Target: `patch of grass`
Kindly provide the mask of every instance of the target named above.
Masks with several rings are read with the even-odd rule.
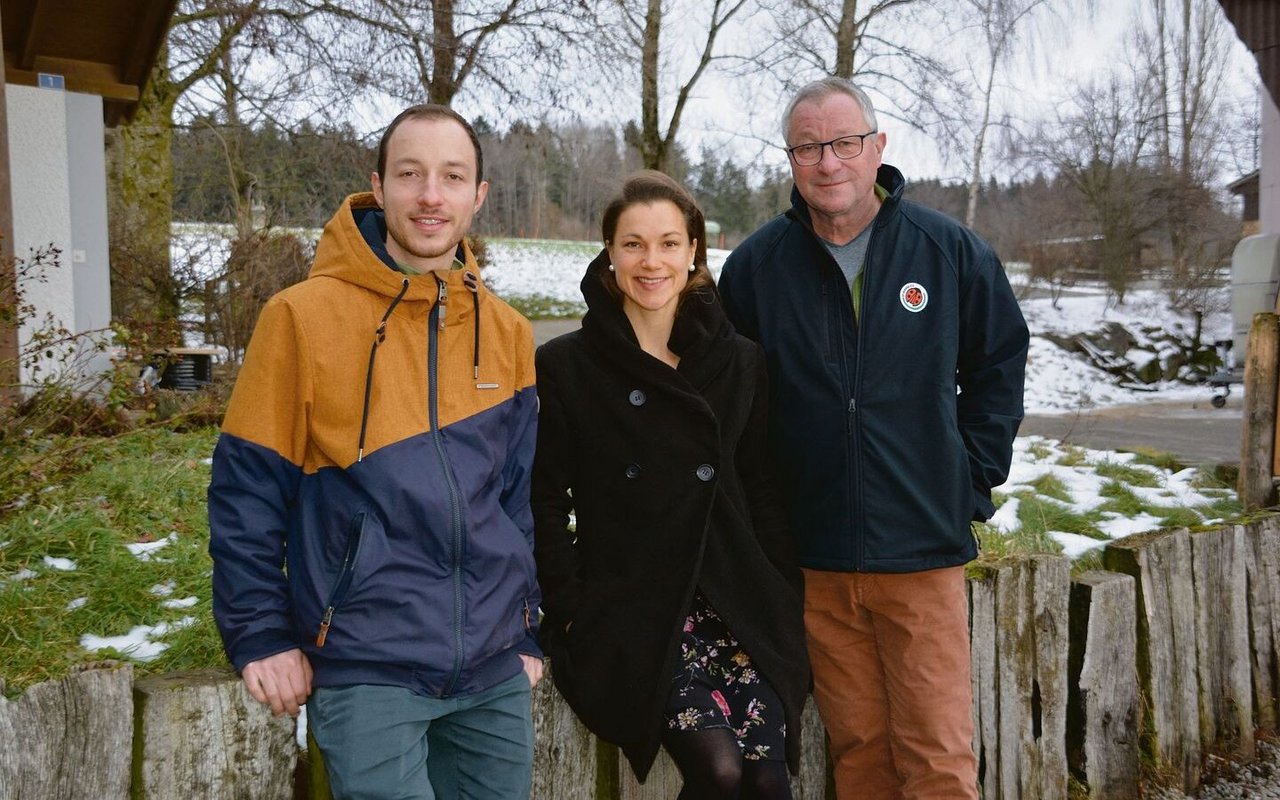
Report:
[[[1147,506],[1134,492],[1125,485],[1113,480],[1106,483],[1099,491],[1099,495],[1107,499],[1097,510],[1101,512],[1112,512],[1127,517],[1137,516],[1147,511]]]
[[[1035,461],[1044,461],[1051,457],[1053,453],[1053,448],[1043,441],[1037,440],[1028,447],[1027,452]]]
[[[1073,577],[1089,570],[1101,570],[1106,568],[1103,562],[1103,548],[1095,548],[1081,555],[1074,560],[1071,565],[1071,570]]]
[[[1161,518],[1161,526],[1165,528],[1192,527],[1204,524],[1204,518],[1196,511],[1189,508],[1163,507],[1154,509],[1151,513]]]
[[[582,317],[586,312],[585,303],[565,301],[542,295],[520,295],[502,298],[510,305],[530,320],[559,319],[576,319]]]
[[[1056,463],[1061,466],[1083,466],[1089,463],[1087,454],[1084,449],[1073,445],[1068,445],[1064,443],[1062,455],[1057,459]]]
[[[1133,463],[1146,465],[1170,472],[1177,472],[1182,470],[1186,465],[1176,456],[1171,453],[1143,448],[1134,449],[1135,457]]]
[[[63,677],[71,666],[123,654],[82,649],[81,635],[121,636],[137,625],[176,624],[188,617],[195,623],[157,638],[171,647],[154,661],[135,665],[143,673],[224,663],[210,611],[208,536],[205,497],[210,468],[204,464],[217,440],[215,428],[184,433],[149,428],[111,438],[83,439],[60,483],[27,494],[24,504],[0,518],[0,675],[6,679],[6,692],[13,697],[34,683]],[[131,553],[125,545],[173,538],[144,561]],[[196,597],[192,607],[165,608],[162,601]],[[68,571],[45,559],[67,559],[75,565]],[[158,584],[172,588],[166,596],[152,592]]]
[[[984,562],[1034,554],[1059,554],[1063,549],[1042,531],[1029,530],[1025,526],[1012,533],[1006,533],[994,527],[981,523],[973,523],[972,530],[978,541],[980,550],[979,561]]]
[[[492,237],[486,237],[486,242],[491,245],[495,244],[513,250],[523,250],[528,252],[547,253],[578,259],[585,263],[595,256],[601,249],[601,243],[592,241],[558,240]]]
[[[1229,493],[1210,503],[1193,507],[1206,519],[1229,519],[1239,516],[1243,511],[1243,507],[1234,495]]]
[[[1059,503],[1028,492],[1019,495],[1021,501],[1018,510],[1018,517],[1020,524],[1020,533],[1033,537],[1042,536],[1049,531],[1069,532],[1100,539],[1107,539],[1095,523],[1095,519],[1065,507]]]
[[[1197,469],[1196,474],[1189,483],[1190,487],[1207,494],[1215,493],[1234,494],[1235,476],[1229,477],[1221,470],[1217,469],[1211,470],[1202,467]]]
[[[1160,484],[1158,477],[1151,470],[1127,464],[1105,461],[1094,465],[1095,472],[1102,477],[1123,481],[1128,484],[1146,488],[1157,488]]]
[[[1069,504],[1073,499],[1062,480],[1056,476],[1046,472],[1029,483],[1039,494],[1057,499]]]

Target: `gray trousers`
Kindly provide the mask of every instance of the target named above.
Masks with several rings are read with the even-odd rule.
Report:
[[[323,753],[334,800],[525,800],[530,794],[532,775],[533,739],[530,684],[526,675],[522,672],[490,689],[472,695],[442,699],[421,696],[399,687],[364,685],[315,689],[307,704],[308,728]]]

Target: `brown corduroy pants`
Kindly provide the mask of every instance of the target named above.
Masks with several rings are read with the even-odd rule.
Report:
[[[923,798],[977,798],[977,765],[973,750],[968,612],[963,566],[912,573],[852,573],[805,570],[805,621],[818,710],[829,735],[839,800],[862,798],[916,800]]]

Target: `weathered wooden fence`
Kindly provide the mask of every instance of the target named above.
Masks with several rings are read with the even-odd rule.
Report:
[[[977,567],[970,581],[975,737],[983,799],[1067,798],[1070,781],[1095,798],[1136,798],[1141,773],[1188,790],[1197,786],[1205,752],[1252,758],[1256,730],[1275,732],[1280,714],[1280,515],[1261,515],[1247,523],[1194,532],[1183,529],[1131,537],[1106,546],[1103,570],[1072,577],[1064,558],[1036,557]],[[130,666],[95,664],[59,681],[34,686],[14,702],[0,698],[0,800],[254,798],[328,797],[322,774],[315,768],[299,770],[292,723],[258,707],[229,670],[213,670],[135,679]],[[536,762],[533,797],[543,800],[667,800],[678,793],[679,777],[664,755],[645,784],[638,785],[616,749],[593,739],[545,680],[535,694]],[[828,798],[822,727],[811,706],[804,717],[804,765],[792,784],[800,800]]]

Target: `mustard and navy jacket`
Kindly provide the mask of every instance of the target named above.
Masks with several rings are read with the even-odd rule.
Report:
[[[380,215],[371,194],[350,196],[324,229],[308,279],[275,295],[262,311],[233,393],[214,455],[209,500],[215,619],[234,667],[300,646],[313,664],[315,685],[392,684],[437,697],[475,693],[520,672],[519,652],[540,655],[535,639],[539,597],[533,558],[529,484],[537,429],[531,326],[480,282],[474,258],[464,245],[465,267],[443,277],[402,275],[385,264],[383,243],[365,235]]]

